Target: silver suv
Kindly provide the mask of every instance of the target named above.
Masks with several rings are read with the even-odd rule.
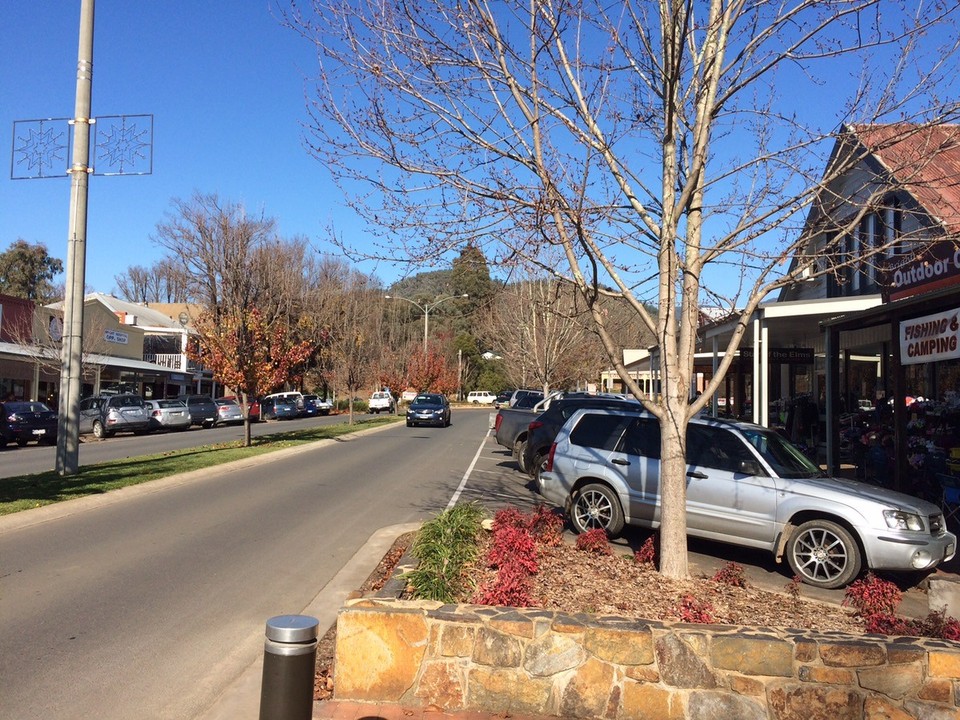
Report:
[[[956,537],[946,530],[941,508],[925,500],[851,480],[823,477],[820,469],[776,432],[763,427],[700,416],[690,421],[687,438],[687,521],[688,535],[770,551],[779,563],[785,554],[791,570],[808,584],[826,588],[844,587],[865,570],[929,571],[955,555]],[[575,412],[560,430],[538,479],[539,492],[548,500],[565,508],[576,532],[602,528],[615,537],[627,524],[656,529],[660,523],[660,431],[657,419],[642,411],[582,409]]]
[[[99,439],[109,437],[118,432],[132,432],[136,434],[146,433],[149,428],[150,415],[140,395],[128,394],[107,395],[105,394],[82,399],[79,406],[79,433],[91,433]]]

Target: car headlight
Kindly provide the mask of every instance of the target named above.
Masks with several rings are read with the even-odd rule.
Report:
[[[885,521],[888,527],[892,529],[903,530],[920,531],[924,530],[923,522],[920,516],[916,514],[897,510],[886,510],[883,512]]]

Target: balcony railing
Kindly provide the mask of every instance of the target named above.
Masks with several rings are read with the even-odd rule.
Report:
[[[173,353],[171,354],[143,354],[144,361],[182,372],[198,372],[201,368],[197,363],[189,359],[185,354]]]

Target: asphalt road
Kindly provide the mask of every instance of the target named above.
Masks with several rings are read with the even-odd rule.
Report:
[[[0,518],[0,717],[21,720],[36,718],[177,718],[196,718],[238,674],[262,653],[264,621],[275,615],[301,612],[374,531],[387,526],[425,520],[446,507],[469,474],[489,426],[489,413],[480,409],[456,411],[450,428],[406,428],[404,424],[266,457],[239,470],[199,472],[190,480],[160,480],[94,499],[75,501]],[[483,488],[484,474],[469,475],[462,497],[507,496],[505,488]],[[532,497],[520,486],[517,497]],[[196,433],[205,438],[216,431]]]
[[[154,432],[140,437],[126,432],[100,441],[90,435],[82,435],[79,456],[81,466],[117,459],[164,452],[241,439],[243,435],[243,425],[230,425],[204,429],[197,427],[178,432]],[[56,448],[52,446],[32,444],[22,448],[12,444],[0,449],[0,478],[26,475],[54,469],[56,462]],[[309,418],[254,423],[251,427],[253,437],[319,425],[345,422],[347,415],[332,415]],[[374,415],[357,415],[358,419]]]

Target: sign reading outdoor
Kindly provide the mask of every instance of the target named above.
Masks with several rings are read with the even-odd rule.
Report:
[[[917,318],[900,323],[900,338],[901,364],[909,365],[956,358],[960,357],[960,343],[958,339],[960,328],[960,309]]]
[[[886,301],[896,300],[960,283],[960,250],[956,249],[951,242],[934,244],[920,252],[909,255],[900,255],[884,259],[881,263],[880,272],[880,283],[882,295]]]

